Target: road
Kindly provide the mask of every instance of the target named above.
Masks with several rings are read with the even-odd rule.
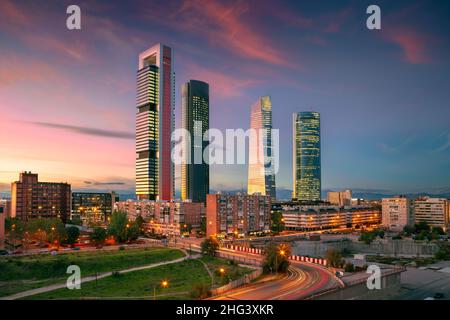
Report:
[[[288,270],[287,274],[281,275],[257,282],[237,288],[222,295],[214,297],[215,300],[295,300],[304,299],[318,293],[338,286],[330,272],[321,267],[310,264],[292,262]]]

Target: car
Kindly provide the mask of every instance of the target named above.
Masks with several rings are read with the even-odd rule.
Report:
[[[445,295],[442,293],[437,293],[434,295],[434,299],[440,299],[444,298]]]

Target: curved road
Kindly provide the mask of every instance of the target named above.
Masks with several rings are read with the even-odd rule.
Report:
[[[286,275],[281,275],[274,280],[257,282],[237,288],[222,295],[214,297],[211,299],[220,300],[294,300],[303,299],[315,294],[338,286],[330,272],[319,266],[297,262],[292,262]]]

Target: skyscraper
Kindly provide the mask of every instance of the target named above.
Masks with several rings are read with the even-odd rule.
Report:
[[[193,202],[206,202],[206,196],[209,192],[209,164],[205,162],[203,155],[204,151],[208,145],[210,141],[203,141],[203,136],[209,128],[209,85],[204,82],[196,80],[191,80],[182,86],[182,128],[188,132],[190,139],[184,139],[184,157],[182,162],[181,183],[181,196],[182,200],[190,200]]]
[[[174,193],[174,167],[171,157],[172,144],[171,135],[174,128],[174,110],[175,92],[174,88],[175,78],[173,67],[173,49],[164,45],[158,44],[139,54],[139,69],[137,73],[137,108],[136,131],[136,194],[138,199],[161,200],[172,200]]]
[[[249,153],[248,176],[248,186],[247,190],[248,194],[258,193],[270,196],[273,201],[276,197],[274,154],[272,135],[272,108],[271,101],[269,96],[264,96],[259,98],[257,102],[252,106],[250,118],[250,128],[252,131],[249,138]]]
[[[320,134],[320,114],[317,112],[300,112],[293,115],[293,199],[301,201],[317,201],[321,199],[321,157]]]

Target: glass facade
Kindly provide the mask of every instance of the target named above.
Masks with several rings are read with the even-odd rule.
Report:
[[[207,83],[195,80],[191,80],[182,86],[182,128],[189,132],[189,139],[184,139],[185,143],[189,141],[189,144],[184,144],[184,157],[182,165],[181,188],[181,194],[182,200],[190,200],[193,202],[206,202],[206,196],[209,192],[209,164],[206,163],[203,154],[210,141],[203,141],[203,136],[209,128],[209,86]]]
[[[171,160],[171,152],[172,148],[171,135],[174,128],[174,87],[173,52],[171,48],[158,44],[139,55],[139,69],[137,73],[137,89],[136,142],[136,194],[138,199],[159,200],[172,200],[174,192],[174,166]]]
[[[301,201],[317,201],[321,199],[321,160],[320,125],[320,114],[317,112],[300,112],[293,115],[293,199]]]
[[[249,139],[248,189],[247,187],[248,194],[259,193],[262,195],[268,195],[275,201],[276,195],[274,164],[275,158],[273,152],[272,129],[272,104],[269,96],[265,96],[258,99],[251,109],[250,124],[251,133]]]

